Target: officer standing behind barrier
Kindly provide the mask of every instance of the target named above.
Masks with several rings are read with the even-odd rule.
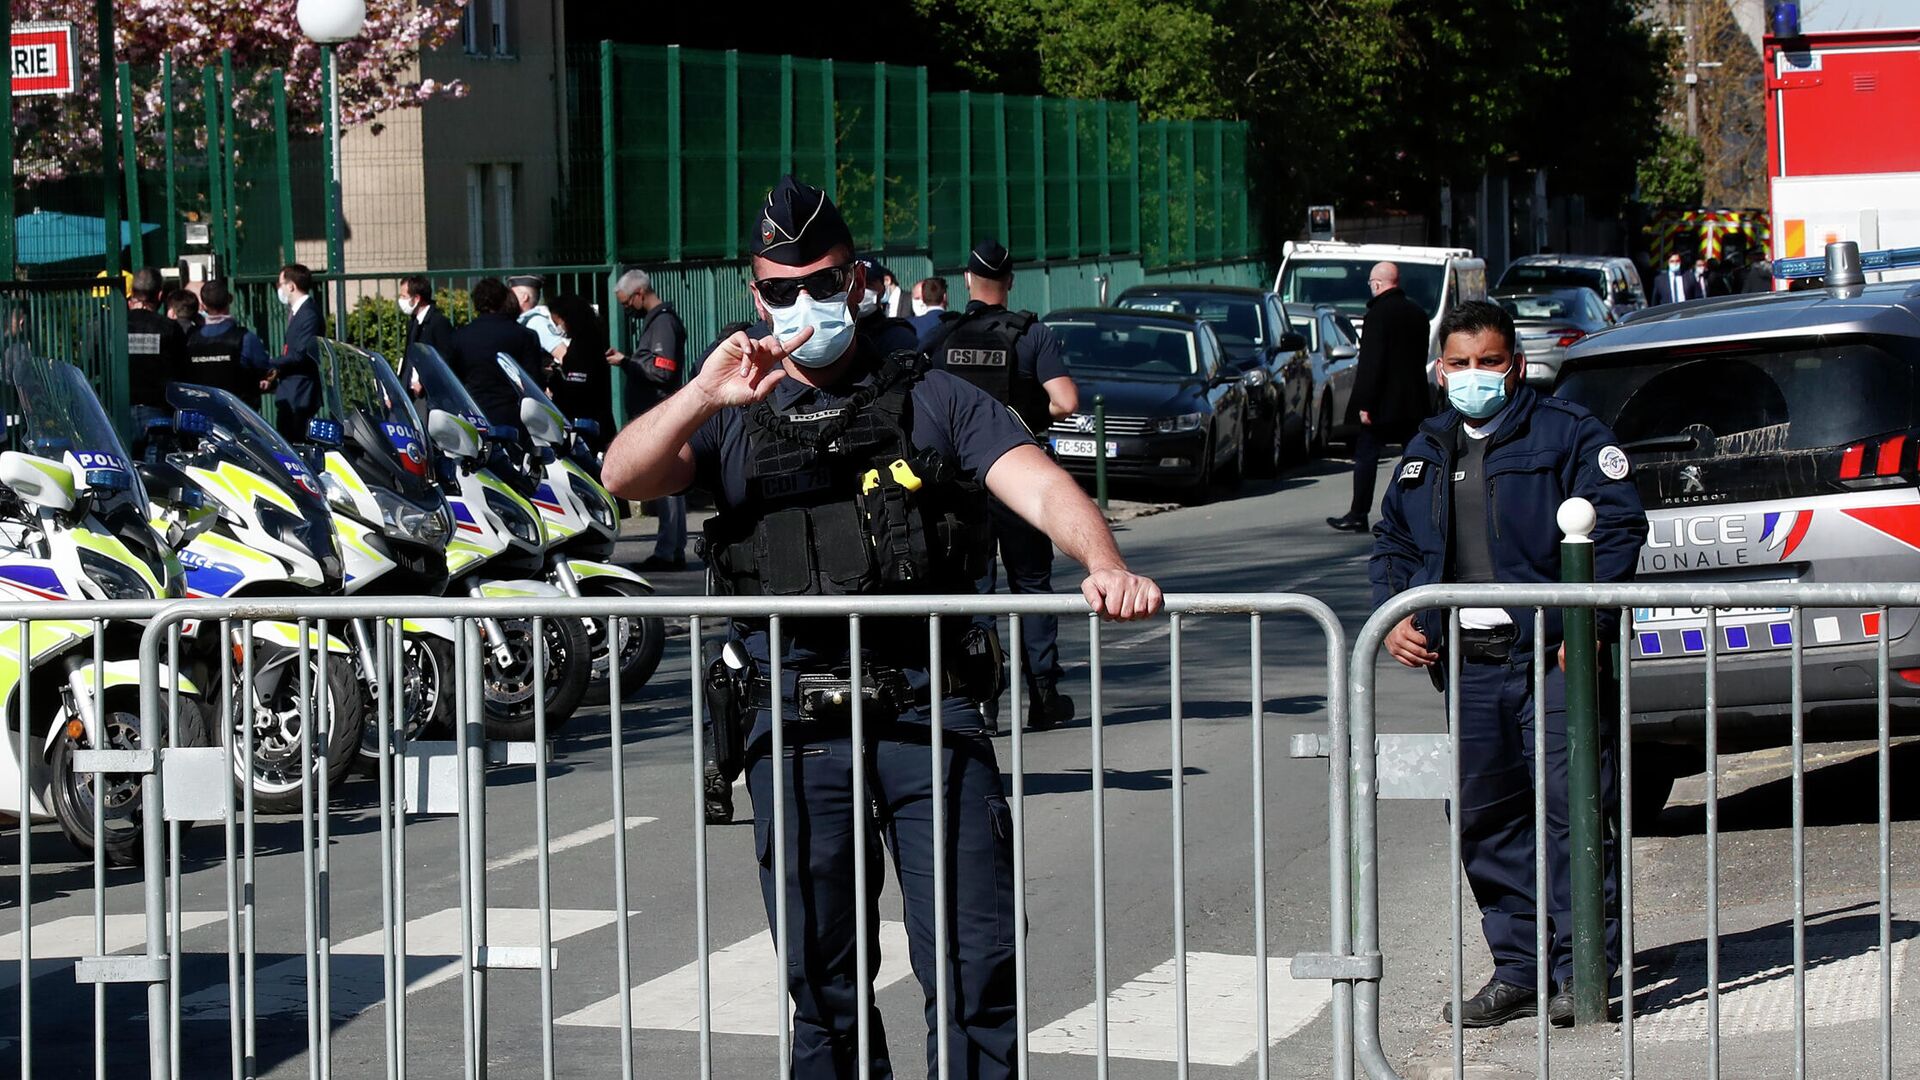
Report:
[[[712,492],[720,513],[708,527],[709,567],[718,590],[741,595],[967,594],[985,554],[982,484],[1089,569],[1081,590],[1093,607],[1116,619],[1146,618],[1162,605],[1158,587],[1128,570],[1099,511],[1018,422],[986,394],[945,372],[927,372],[908,332],[872,339],[856,332],[853,310],[866,290],[842,216],[823,192],[784,176],[751,226],[754,302],[774,333],[758,340],[741,331],[720,342],[688,385],[626,427],[605,457],[604,479],[619,496],[641,500],[699,485]],[[752,724],[744,750],[764,898],[771,924],[777,888],[788,897],[788,988],[794,1004],[793,1076],[807,1080],[857,1076],[856,982],[879,970],[879,867],[871,866],[866,897],[854,893],[853,833],[862,828],[876,856],[883,839],[898,868],[914,966],[932,1022],[946,1022],[955,1080],[1014,1077],[1017,1039],[1009,814],[992,746],[965,684],[996,673],[966,669],[962,640],[975,634],[968,619],[944,619],[947,685],[930,689],[927,620],[863,620],[867,804],[853,802],[846,619],[783,620],[782,685],[770,685],[766,626],[751,623],[737,679]],[[946,806],[948,956],[934,955],[932,815],[936,796]],[[941,790],[934,789],[927,730],[932,693],[941,695],[945,735]],[[868,1012],[876,1079],[892,1077],[879,1010]],[[771,760],[770,708],[775,692],[784,700],[786,760]],[[865,905],[872,972],[856,971],[855,904]],[[784,770],[786,835],[772,836],[774,768]],[[948,1017],[933,1016],[938,963],[953,987]],[[775,843],[783,845],[789,880],[773,878]]]
[[[1461,304],[1442,321],[1439,377],[1451,408],[1424,423],[1409,444],[1384,500],[1369,569],[1375,605],[1407,589],[1432,583],[1557,582],[1560,578],[1556,509],[1568,497],[1584,497],[1599,513],[1592,535],[1596,582],[1631,581],[1648,525],[1624,454],[1611,431],[1582,407],[1521,385],[1512,318],[1499,305],[1476,300]],[[1532,609],[1461,609],[1460,755],[1461,799],[1458,808],[1463,867],[1483,916],[1483,930],[1496,967],[1491,979],[1462,1005],[1462,1025],[1481,1028],[1536,1014],[1535,772],[1534,617]],[[1552,987],[1549,1012],[1555,1025],[1571,1025],[1573,1014],[1564,665],[1560,610],[1545,610],[1545,655],[1559,659],[1545,675],[1549,897]],[[1401,622],[1386,637],[1385,648],[1402,665],[1426,668],[1443,683],[1446,613],[1428,610]],[[1608,970],[1619,962],[1618,868],[1612,839],[1605,845]],[[1601,738],[1601,788],[1609,805],[1617,798],[1610,739]],[[1617,638],[1617,614],[1603,609],[1597,615],[1602,643]]]
[[[1070,416],[1078,406],[1077,387],[1068,372],[1053,331],[1029,311],[1009,311],[1006,304],[1013,282],[1011,254],[996,240],[987,239],[971,251],[965,275],[971,299],[962,313],[944,315],[925,348],[934,366],[980,388],[1013,411],[1032,434],[1045,433],[1054,419]],[[1062,674],[1057,645],[1057,619],[1050,616],[1026,618],[1022,624],[1029,698],[1028,726],[1035,729],[1051,728],[1073,717],[1073,701],[1057,691]],[[997,501],[991,504],[993,528],[1012,594],[1051,594],[1052,545],[1045,536]],[[992,593],[997,585],[992,562],[978,582],[979,592]],[[998,712],[996,699],[989,712]]]

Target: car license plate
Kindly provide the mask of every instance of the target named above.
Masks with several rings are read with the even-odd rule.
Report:
[[[1703,607],[1660,607],[1656,608],[1635,608],[1633,614],[1635,627],[1677,629],[1705,628],[1710,609]],[[1790,612],[1784,607],[1718,608],[1717,619],[1718,625],[1734,625],[1773,620]]]
[[[1096,457],[1096,441],[1092,439],[1056,438],[1052,440],[1054,452],[1060,456],[1075,457]],[[1117,457],[1117,442],[1108,439],[1105,444],[1105,457]]]

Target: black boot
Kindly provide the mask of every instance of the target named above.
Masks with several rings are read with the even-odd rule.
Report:
[[[1538,1011],[1535,990],[1514,985],[1495,978],[1462,1003],[1461,1015],[1463,1028],[1478,1028],[1502,1025],[1514,1019],[1536,1016]],[[1450,1023],[1452,1019],[1452,1005],[1443,1007],[1442,1020]]]
[[[704,770],[705,821],[710,825],[730,824],[733,819],[732,785],[722,776],[716,764],[708,763]]]
[[[1072,719],[1074,715],[1074,706],[1071,698],[1058,692],[1052,683],[1042,683],[1033,688],[1029,705],[1027,724],[1029,730],[1042,731],[1056,727]]]

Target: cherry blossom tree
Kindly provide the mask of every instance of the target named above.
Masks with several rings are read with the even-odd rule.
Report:
[[[163,57],[173,58],[177,144],[204,148],[202,72],[220,65],[223,50],[231,49],[235,76],[231,107],[236,130],[269,130],[273,121],[269,71],[279,67],[286,72],[290,124],[296,134],[320,130],[323,83],[320,48],[300,34],[294,0],[123,0],[115,4],[115,59],[131,64],[138,152],[142,167],[156,166],[162,158],[163,93],[159,73]],[[437,96],[464,96],[464,83],[420,78],[419,55],[447,41],[458,31],[467,0],[367,0],[366,26],[359,37],[338,46],[343,122],[349,126],[372,123],[392,109],[415,107]],[[13,0],[13,21],[71,21],[78,29],[78,92],[68,97],[27,97],[12,101],[17,179],[30,184],[98,170],[102,158],[95,0]]]

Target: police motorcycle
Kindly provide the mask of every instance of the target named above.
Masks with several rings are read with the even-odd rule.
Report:
[[[291,444],[231,392],[206,386],[171,382],[164,393],[173,417],[150,421],[146,433],[152,474],[167,477],[153,485],[153,501],[177,541],[175,548],[189,597],[264,597],[338,594],[344,572],[322,486]],[[220,742],[231,750],[244,746],[247,726],[253,731],[252,762],[233,754],[237,785],[251,782],[256,808],[265,813],[292,813],[302,806],[304,716],[331,716],[325,754],[329,781],[340,782],[354,762],[369,705],[347,641],[330,629],[326,636],[289,622],[259,620],[233,627],[225,640],[217,623],[183,622],[182,637],[191,642],[192,670],[201,680],[219,677],[222,650],[234,650],[237,677],[246,633],[251,632],[254,663],[251,713],[244,692],[231,693],[231,712],[214,726]],[[303,649],[312,696],[305,711],[301,699]]]
[[[7,393],[13,398],[6,450],[0,453],[0,599],[12,601],[151,600],[181,596],[180,572],[161,536],[150,525],[146,488],[82,372],[68,364],[20,357],[9,359]],[[20,734],[15,728],[0,738],[0,810],[28,819],[54,818],[70,840],[83,851],[92,851],[96,791],[103,801],[101,838],[109,863],[127,866],[137,859],[141,825],[139,776],[76,773],[72,760],[79,749],[140,749],[138,625],[49,618],[32,622],[23,639],[22,624],[0,625],[0,714],[12,729],[23,692],[34,728],[46,724],[27,761],[19,760]],[[206,746],[206,715],[197,684],[161,666],[161,680],[178,688],[175,745]],[[30,782],[30,806],[19,806],[23,768]],[[29,656],[24,679],[19,658],[23,644]],[[93,660],[98,646],[108,659],[98,668]],[[106,640],[92,641],[98,628]]]
[[[526,438],[524,455],[514,455],[521,472],[536,484],[529,501],[540,511],[547,539],[546,579],[572,596],[652,596],[655,590],[641,574],[611,563],[620,524],[619,503],[599,481],[596,463],[580,437],[589,421],[569,422],[529,375],[511,358],[499,357],[500,364],[521,396],[520,414]],[[664,649],[666,633],[662,617],[619,620],[586,619],[593,650],[594,681],[607,681],[609,658],[617,655],[623,693],[643,686],[657,668]]]
[[[480,597],[565,597],[565,591],[545,579],[547,540],[541,514],[527,498],[536,489],[510,466],[509,448],[520,444],[518,430],[488,426],[485,415],[434,348],[415,344],[407,354],[402,380],[425,415],[432,474],[451,511],[454,526],[446,550],[448,578],[446,594]],[[584,620],[564,618],[540,619],[541,639],[536,642],[532,618],[481,619],[485,640],[483,677],[487,734],[490,739],[524,741],[533,738],[537,648],[544,650],[547,732],[552,736],[569,719],[587,693],[592,673],[592,643]]]
[[[448,581],[447,547],[452,528],[451,511],[430,473],[425,431],[406,389],[382,357],[343,343],[322,338],[315,347],[323,391],[321,411],[308,425],[308,439],[301,449],[325,494],[342,563],[342,591],[348,595],[441,595]],[[457,633],[452,619],[403,618],[400,622],[399,692],[406,738],[451,730],[456,699],[454,651]],[[345,626],[354,643],[353,666],[370,700],[378,699],[376,619],[355,619]],[[378,762],[378,723],[363,726],[359,750],[364,760]]]

